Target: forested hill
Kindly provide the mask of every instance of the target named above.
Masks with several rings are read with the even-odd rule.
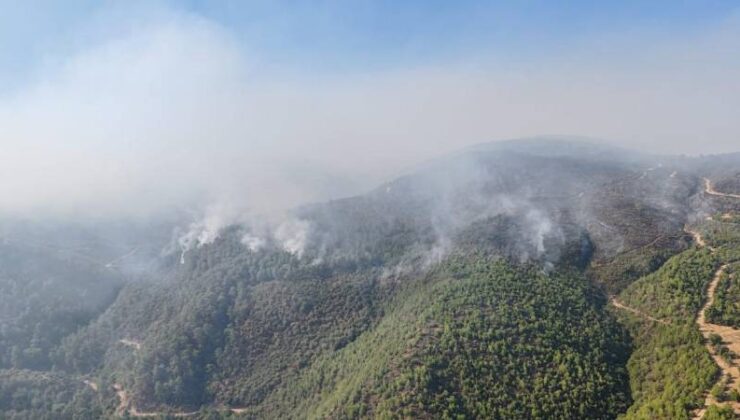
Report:
[[[637,417],[664,403],[643,383],[657,377],[640,366],[650,344],[671,350],[668,336],[691,343],[709,377],[681,396],[686,403],[672,412],[689,413],[704,382],[711,382],[711,360],[696,343],[691,324],[655,337],[609,302],[616,296],[640,310],[659,306],[656,316],[692,317],[702,299],[700,283],[681,285],[684,295],[665,293],[651,301],[647,292],[676,284],[667,273],[683,273],[675,265],[696,263],[712,273],[714,260],[693,247],[684,227],[714,213],[735,211],[706,198],[702,176],[724,187],[735,181],[740,162],[736,156],[681,158],[653,156],[563,139],[518,141],[483,145],[434,161],[362,195],[298,208],[277,219],[241,221],[213,232],[198,223],[182,226],[169,247],[167,235],[147,230],[116,249],[121,252],[100,266],[93,247],[79,246],[73,255],[41,254],[19,247],[1,246],[0,290],[12,290],[13,306],[37,308],[34,316],[0,312],[0,341],[4,346],[0,369],[0,418],[82,418],[181,415],[198,418],[588,418],[615,418],[626,413]],[[63,286],[85,303],[72,317],[63,317],[66,295],[47,292]]]

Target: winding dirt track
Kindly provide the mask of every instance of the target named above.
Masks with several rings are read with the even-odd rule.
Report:
[[[736,389],[740,381],[740,369],[735,361],[727,361],[718,354],[710,343],[709,337],[714,334],[719,335],[722,339],[722,344],[726,346],[734,353],[740,354],[740,331],[730,327],[709,323],[706,319],[706,310],[711,307],[715,299],[716,290],[723,273],[729,264],[723,264],[715,273],[707,289],[707,300],[697,315],[696,322],[700,331],[706,340],[706,346],[715,363],[721,368],[721,375],[718,383],[724,382],[725,391]],[[702,418],[710,405],[726,405],[732,408],[736,414],[740,414],[740,402],[730,401],[719,403],[708,391],[705,399],[704,406],[693,413],[693,418],[697,420]],[[705,193],[716,196],[740,198],[740,195],[720,193],[714,190],[709,179],[704,178]],[[714,252],[714,248],[708,246],[699,232],[686,229],[695,239],[698,245],[706,247]]]
[[[721,369],[722,373],[720,381],[725,381],[726,391],[740,383],[740,369],[735,362],[728,362],[718,355],[711,346],[709,342],[710,335],[716,334],[722,337],[723,344],[736,354],[740,354],[740,331],[729,327],[707,323],[705,313],[714,301],[716,289],[722,274],[728,265],[725,264],[718,269],[709,285],[707,292],[708,297],[706,302],[697,315],[696,322],[701,332],[707,341],[706,347],[714,360]],[[123,416],[127,414],[133,417],[155,417],[165,415],[175,417],[192,417],[198,412],[142,412],[137,409],[122,386],[118,384],[113,385],[120,402],[116,410],[116,415]],[[615,307],[635,314],[651,321],[667,325],[667,321],[653,317],[637,309],[625,305],[613,296],[610,301]],[[723,193],[714,190],[709,179],[704,177],[705,193],[710,195],[740,199],[740,195]],[[719,404],[711,394],[707,393],[705,400],[704,407],[694,412],[693,419],[701,419],[709,406],[713,404]],[[699,232],[687,228],[686,232],[692,235],[699,246],[706,247],[714,252],[714,248],[708,246]],[[140,350],[141,344],[131,340],[118,340],[123,344]],[[740,402],[724,402],[733,409],[736,414],[740,414]],[[248,408],[224,408],[236,415],[245,412]]]
[[[168,417],[185,418],[195,416],[199,411],[182,412],[164,411],[139,411],[133,403],[127,393],[120,384],[114,384],[113,387],[119,400],[119,404],[115,414],[120,417],[128,416],[141,418],[162,417],[160,416]],[[241,408],[233,408],[223,407],[223,411],[229,411],[234,414],[242,414],[249,409],[245,407]]]
[[[158,412],[154,411],[150,412],[145,412],[139,411],[130,399],[127,393],[120,384],[114,384],[113,387],[120,402],[116,410],[116,415],[122,417],[128,414],[131,417],[157,417],[161,416],[178,417],[188,417],[196,415],[198,411],[188,412]]]
[[[706,310],[713,304],[715,296],[716,289],[722,274],[728,265],[724,263],[715,274],[708,288],[707,293],[708,297],[706,302],[700,311],[697,317],[696,322],[701,332],[707,341],[706,346],[715,362],[722,369],[722,374],[719,381],[725,381],[725,390],[728,391],[732,389],[740,382],[740,370],[735,362],[729,362],[716,353],[716,352],[709,342],[709,338],[712,334],[716,334],[722,337],[722,341],[733,353],[740,354],[740,331],[730,327],[708,323],[705,316]],[[708,407],[713,404],[720,404],[709,392],[705,399],[704,407],[697,412],[693,418],[700,419]],[[733,410],[736,414],[740,414],[740,402],[726,402]]]
[[[133,402],[125,389],[119,383],[114,383],[113,388],[119,400],[119,403],[115,411],[116,416],[121,417],[127,416],[143,418],[150,417],[158,417],[162,416],[183,418],[197,415],[198,411],[183,412],[151,411],[140,411]],[[131,347],[136,351],[141,350],[141,342],[127,339],[122,339],[118,341],[127,346]],[[241,414],[247,411],[248,407],[223,407],[223,411],[229,411],[234,414]],[[83,381],[89,386],[97,391],[97,384],[89,381]]]
[[[705,187],[705,193],[716,196],[733,198],[740,199],[740,194],[723,193],[715,190],[711,184],[711,181],[707,178],[703,178]]]
[[[705,247],[711,251],[711,252],[715,252],[715,248],[711,246],[707,245],[706,241],[702,238],[701,233],[686,226],[684,229],[686,233],[690,234],[693,238],[697,245],[701,247]]]
[[[150,412],[139,411],[122,385],[115,383],[113,387],[119,400],[119,404],[116,409],[115,414],[120,417],[124,417],[126,415],[133,417],[157,417],[161,416],[180,417],[189,417],[197,414],[197,411],[187,412],[168,412],[148,411]],[[129,339],[121,339],[118,341],[122,344],[130,347],[137,351],[141,350],[141,342]]]
[[[717,286],[728,264],[723,264],[715,273],[707,289],[707,300],[698,313],[696,319],[697,326],[706,340],[706,347],[714,361],[721,368],[721,375],[718,382],[724,384],[726,392],[732,389],[736,389],[740,383],[740,369],[735,361],[729,362],[720,356],[710,344],[710,336],[716,334],[722,338],[722,344],[726,346],[735,354],[740,354],[740,330],[707,322],[705,312],[714,303]],[[703,408],[693,411],[693,419],[698,420],[702,418],[710,405],[726,405],[732,408],[735,413],[740,415],[740,402],[719,402],[707,391]],[[616,307],[633,313],[648,320],[668,325],[667,321],[655,318],[637,309],[624,305],[615,297],[611,297],[611,304]],[[698,246],[705,247],[715,253],[715,248],[709,246],[698,231],[685,226],[685,231],[693,237]],[[705,193],[709,195],[734,198],[740,198],[740,195],[722,193],[714,190],[709,179],[704,178]]]
[[[633,313],[648,320],[666,325],[671,324],[668,321],[656,318],[649,315],[637,309],[625,305],[619,301],[616,297],[611,297],[611,304],[617,308],[625,310]]]

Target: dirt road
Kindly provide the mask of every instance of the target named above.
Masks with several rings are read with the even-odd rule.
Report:
[[[99,388],[96,382],[87,379],[83,379],[82,382],[96,392],[100,389]]]
[[[116,410],[116,415],[122,417],[127,414],[131,417],[158,417],[162,416],[175,417],[190,417],[195,415],[198,411],[186,412],[163,412],[153,411],[149,412],[139,411],[133,403],[127,393],[120,384],[114,384],[113,387],[119,400],[119,404]]]
[[[715,248],[711,246],[709,246],[698,231],[692,229],[687,226],[684,229],[684,231],[692,236],[697,245],[701,247],[705,247],[714,253],[715,249]]]
[[[718,383],[724,383],[724,391],[728,393],[732,388],[737,389],[740,382],[740,370],[736,360],[729,361],[719,355],[710,342],[710,337],[715,334],[721,337],[723,345],[736,354],[740,354],[740,330],[725,326],[709,323],[706,318],[706,311],[714,303],[717,287],[722,276],[728,265],[724,263],[715,273],[707,289],[707,300],[697,315],[696,320],[697,326],[706,340],[706,346],[714,361],[721,368],[721,375]],[[703,407],[694,412],[694,419],[701,419],[710,405],[726,405],[732,408],[736,414],[740,414],[740,402],[731,401],[719,402],[708,391]],[[721,193],[713,189],[709,178],[704,178],[705,193],[710,195],[735,198],[740,198],[740,195]],[[706,247],[714,253],[715,249],[707,245],[700,233],[687,228],[686,231],[692,235],[699,246]]]
[[[705,193],[711,195],[723,197],[735,198],[740,199],[740,194],[724,193],[716,191],[711,184],[711,181],[707,178],[703,178],[704,180],[705,189]]]
[[[670,324],[670,322],[660,319],[651,316],[639,310],[625,305],[619,301],[616,297],[612,297],[611,300],[612,305],[616,307],[633,313],[639,316],[648,320],[666,325]]]
[[[119,402],[114,414],[119,417],[129,416],[142,418],[149,417],[190,417],[196,415],[198,411],[183,412],[151,411],[140,411],[133,402],[127,392],[122,385],[115,383],[113,387]],[[249,407],[223,407],[222,410],[231,412],[235,414],[240,414],[247,411]],[[140,343],[130,340],[118,340],[123,343],[140,350]],[[97,391],[98,387],[94,382],[84,380],[85,384]]]
[[[718,283],[727,265],[726,263],[716,272],[707,290],[707,300],[705,304],[699,312],[696,321],[700,331],[707,341],[706,346],[708,350],[715,362],[720,368],[722,372],[720,380],[725,382],[725,391],[728,391],[740,384],[740,371],[736,361],[729,362],[720,356],[713,347],[710,342],[710,336],[713,334],[719,335],[722,339],[722,344],[726,346],[734,353],[740,354],[740,331],[730,327],[709,323],[706,319],[706,310],[713,304]],[[725,404],[731,406],[736,414],[740,414],[740,403],[736,402],[731,402],[719,403],[709,392],[706,397],[704,407],[695,414],[694,419],[700,419],[709,405],[716,404]]]

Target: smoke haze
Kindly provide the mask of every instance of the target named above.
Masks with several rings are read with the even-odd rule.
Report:
[[[503,64],[496,56],[482,53],[441,66],[430,64],[328,76],[266,63],[243,47],[228,29],[199,16],[160,11],[152,19],[134,21],[92,45],[71,52],[39,70],[32,81],[0,98],[0,125],[3,129],[0,163],[0,212],[7,214],[106,217],[150,216],[177,209],[212,206],[229,210],[224,213],[267,212],[309,202],[360,193],[418,163],[479,142],[552,133],[573,134],[620,140],[619,145],[661,153],[705,154],[734,151],[740,126],[736,113],[740,106],[740,36],[737,14],[719,25],[673,39],[633,37],[622,34],[588,41],[555,57],[540,57],[527,62]],[[211,218],[209,224],[225,224],[241,216],[230,216],[228,221]]]

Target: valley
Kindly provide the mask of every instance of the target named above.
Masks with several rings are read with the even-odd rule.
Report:
[[[0,420],[740,420],[740,82],[740,1],[393,1],[43,0],[3,3],[0,30]]]

